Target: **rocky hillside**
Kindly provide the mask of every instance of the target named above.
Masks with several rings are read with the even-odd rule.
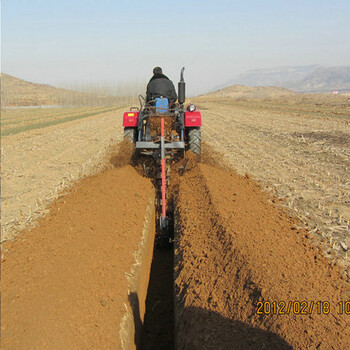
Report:
[[[328,92],[336,90],[341,91],[350,91],[350,66],[345,66],[343,67],[336,67],[326,68],[320,67],[316,69],[305,77],[299,81],[291,82],[284,84],[289,88],[297,91],[320,92]]]
[[[326,67],[322,67],[318,65],[309,65],[307,66],[290,66],[265,69],[258,69],[250,70],[233,78],[227,82],[213,89],[216,90],[235,85],[246,85],[255,87],[260,86],[279,86],[299,92],[331,92],[335,90],[343,92],[350,92],[350,66]]]

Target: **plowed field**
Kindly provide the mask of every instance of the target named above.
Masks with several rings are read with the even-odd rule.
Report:
[[[189,153],[186,173],[180,177],[177,170],[182,161],[172,165],[169,201],[174,206],[174,249],[152,251],[156,229],[156,192],[147,172],[131,158],[131,150],[126,143],[118,146],[119,153],[108,154],[107,162],[96,174],[80,179],[54,201],[46,214],[36,222],[36,227],[28,227],[13,238],[7,229],[7,240],[2,244],[1,319],[1,348],[6,349],[324,349],[350,349],[350,292],[346,249],[341,245],[347,238],[348,145],[346,141],[349,133],[349,121],[320,116],[310,119],[285,112],[285,120],[281,121],[278,116],[281,112],[261,110],[245,105],[221,105],[202,102],[204,115],[203,137],[211,146],[205,146],[201,162]],[[328,137],[316,144],[306,131]],[[39,192],[29,187],[25,195],[32,200]],[[68,154],[57,161],[57,166],[63,166],[72,156]],[[15,156],[6,148],[7,162],[15,161]],[[29,147],[30,141],[23,138],[22,145]],[[9,184],[15,184],[5,168]],[[30,170],[23,168],[23,174],[30,177]],[[326,207],[334,209],[326,216]],[[9,200],[15,210],[15,201]],[[27,198],[18,192],[19,198]]]
[[[340,315],[339,301],[350,299],[349,285],[342,280],[338,270],[330,267],[327,260],[309,243],[310,235],[304,230],[298,228],[299,223],[274,206],[251,179],[201,163],[186,174],[180,184],[177,205],[177,235],[175,255],[176,277],[176,340],[178,349],[342,349],[350,347],[350,324],[349,315]]]
[[[205,98],[197,99],[206,118],[203,133],[203,140],[224,155],[224,163],[243,175],[247,173],[260,182],[264,188],[270,191],[280,199],[279,205],[288,208],[308,226],[324,249],[326,254],[340,265],[348,268],[350,260],[347,253],[350,245],[350,101],[348,97],[320,95],[300,95],[293,97],[266,100],[217,98],[209,101]]]

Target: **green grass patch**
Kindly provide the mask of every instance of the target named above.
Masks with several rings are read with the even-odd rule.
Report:
[[[100,111],[102,110],[95,112],[87,113],[80,115],[68,116],[68,117],[39,123],[31,124],[19,127],[11,128],[4,130],[1,131],[1,136],[15,135],[16,134],[26,131],[44,128],[55,125],[76,120],[85,118],[103,113],[114,111],[121,108],[120,106],[116,107],[110,108]]]
[[[86,112],[96,112],[105,110],[108,107],[101,107],[97,108],[93,108],[83,109],[81,108],[65,110],[66,111],[58,110],[54,109],[51,113],[39,114],[35,114],[31,116],[25,115],[20,116],[4,120],[1,121],[1,126],[6,127],[12,125],[16,128],[16,124],[32,124],[37,121],[45,119],[60,118],[66,116],[66,117],[80,114]]]

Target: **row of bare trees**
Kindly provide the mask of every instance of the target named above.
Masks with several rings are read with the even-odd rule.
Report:
[[[34,106],[47,105],[70,106],[108,106],[110,105],[133,106],[138,104],[138,94],[145,95],[146,84],[138,82],[130,83],[104,84],[98,83],[71,83],[61,84],[62,88],[54,88],[50,86],[44,87],[41,85],[37,88],[35,83],[32,88],[28,88],[24,91],[12,86],[8,87],[2,81],[1,88],[1,107],[18,106]]]
[[[88,106],[103,105],[136,105],[138,102],[138,94],[144,95],[146,90],[146,85],[143,83],[126,83],[112,84],[90,83],[70,83],[68,84],[64,84],[65,89],[59,89],[58,100],[58,104],[63,106],[68,105]]]

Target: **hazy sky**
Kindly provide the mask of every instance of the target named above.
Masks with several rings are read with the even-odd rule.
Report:
[[[350,64],[350,0],[202,0],[147,0],[2,0],[2,71],[26,80],[56,85],[72,81],[100,81],[104,82],[149,81],[154,66],[160,65],[165,73],[177,84],[181,67],[186,66],[185,76],[189,92],[198,93],[222,83],[249,69],[293,65],[321,64],[325,66],[346,65]]]

